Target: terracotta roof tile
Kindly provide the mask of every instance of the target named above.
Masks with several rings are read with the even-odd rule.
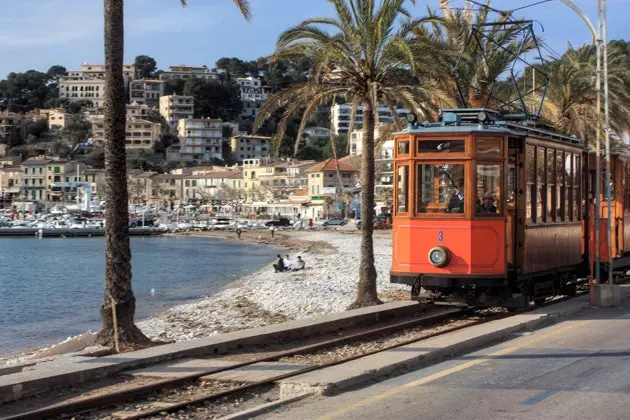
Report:
[[[313,166],[306,171],[308,172],[337,171],[335,159],[330,158]],[[338,160],[339,170],[343,172],[357,172],[357,169],[352,167],[341,160]]]

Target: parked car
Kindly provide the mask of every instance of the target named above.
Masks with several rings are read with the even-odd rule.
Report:
[[[347,220],[342,218],[331,218],[324,221],[323,226],[344,226],[347,224]]]
[[[382,226],[383,225],[387,223],[388,218],[391,219],[391,215],[385,214],[381,214],[374,217],[373,224],[375,228],[381,228]],[[362,229],[361,228],[361,220],[357,220],[355,224],[358,230]]]
[[[289,219],[285,218],[281,218],[277,220],[272,220],[265,223],[265,226],[270,227],[272,226],[277,227],[287,227],[292,225],[291,221]]]

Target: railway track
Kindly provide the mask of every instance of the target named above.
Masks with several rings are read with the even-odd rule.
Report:
[[[0,414],[0,420],[38,420],[48,418],[62,417],[93,412],[134,400],[138,400],[153,393],[183,386],[187,384],[198,382],[200,378],[253,365],[316,352],[324,349],[342,346],[346,344],[388,335],[416,327],[431,327],[451,319],[464,317],[471,310],[458,308],[438,308],[425,315],[416,318],[379,327],[369,328],[359,332],[340,337],[327,339],[306,345],[298,346],[285,350],[271,352],[263,356],[231,364],[223,368],[195,372],[174,378],[160,379],[127,387],[121,390],[78,399],[4,416]],[[384,347],[326,363],[318,364],[256,382],[234,387],[218,392],[211,392],[178,402],[151,401],[146,405],[154,405],[155,409],[145,410],[121,418],[130,419],[140,419],[162,414],[176,412],[186,407],[209,401],[214,401],[272,384],[277,381],[320,369],[340,364],[388,349],[398,347],[418,340],[401,341],[395,345]],[[422,337],[427,338],[490,320],[484,319],[447,329]],[[10,404],[6,404],[0,408],[10,408]]]
[[[340,337],[326,339],[306,345],[300,345],[284,350],[268,352],[262,356],[234,362],[225,367],[191,373],[173,378],[151,380],[147,383],[133,384],[120,390],[84,397],[78,396],[74,400],[11,414],[7,416],[0,416],[0,420],[37,420],[49,418],[62,418],[78,415],[82,418],[112,418],[129,420],[155,417],[188,410],[192,407],[224,400],[271,386],[278,381],[321,369],[349,362],[370,355],[414,343],[443,334],[516,314],[512,313],[492,314],[477,320],[450,327],[446,326],[439,330],[414,338],[399,340],[394,344],[381,346],[377,348],[313,365],[308,365],[293,371],[265,378],[264,380],[239,384],[224,385],[222,389],[196,392],[191,396],[186,396],[184,392],[178,392],[178,387],[183,387],[187,385],[200,386],[203,379],[216,374],[267,362],[273,362],[301,355],[305,355],[375,338],[382,337],[418,327],[431,328],[452,319],[465,318],[472,310],[453,307],[436,307],[430,313],[416,318],[379,327],[371,328]],[[111,408],[131,401],[137,404],[142,400],[141,407],[137,412],[116,415],[111,412]],[[565,297],[550,300],[542,306],[549,306],[569,298]],[[170,391],[174,394],[156,398],[150,396],[158,392]],[[579,290],[578,295],[585,293]],[[119,375],[125,376],[125,371]]]

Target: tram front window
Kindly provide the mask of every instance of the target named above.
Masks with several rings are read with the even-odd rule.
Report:
[[[501,193],[501,164],[477,164],[477,181],[476,216],[485,216],[496,215],[500,213]]]
[[[464,202],[464,164],[420,164],[417,173],[418,178],[417,183],[417,205],[418,213],[435,213],[439,214],[444,213],[463,214],[465,209]]]

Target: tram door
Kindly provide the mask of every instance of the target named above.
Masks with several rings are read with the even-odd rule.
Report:
[[[520,156],[518,147],[518,143],[516,139],[510,138],[509,140],[507,174],[507,191],[506,214],[506,256],[508,268],[514,268],[516,263],[516,255],[518,242],[517,237],[518,231],[517,226],[518,216],[518,209],[519,187],[517,172]]]

